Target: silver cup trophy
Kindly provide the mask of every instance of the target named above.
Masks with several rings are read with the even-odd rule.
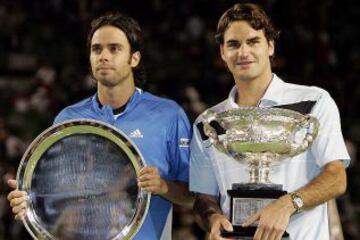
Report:
[[[256,230],[256,226],[251,226],[244,229],[241,225],[247,218],[252,215],[275,199],[280,197],[288,192],[282,190],[282,184],[272,183],[269,178],[270,170],[271,166],[279,164],[286,159],[293,157],[303,152],[308,149],[316,137],[318,132],[319,124],[318,120],[314,117],[290,110],[277,108],[265,108],[253,107],[251,108],[241,108],[233,109],[218,113],[207,111],[204,115],[203,125],[205,135],[209,136],[209,141],[220,151],[240,162],[248,165],[249,175],[250,173],[249,182],[245,183],[233,183],[232,188],[227,191],[230,197],[230,219],[234,227],[234,232],[224,232],[222,235],[226,237],[241,236],[253,236]],[[285,232],[284,237],[288,236]]]

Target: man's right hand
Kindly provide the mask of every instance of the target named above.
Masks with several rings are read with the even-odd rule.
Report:
[[[232,232],[233,231],[233,227],[229,220],[224,216],[224,215],[217,213],[211,215],[209,220],[210,228],[210,234],[209,239],[212,240],[229,240],[229,238],[222,238],[221,235],[221,231],[224,230]]]
[[[13,212],[15,216],[15,220],[20,220],[24,218],[27,204],[28,196],[26,192],[25,191],[13,190],[8,195],[8,199],[12,208],[12,212]],[[11,188],[16,189],[16,180],[10,179],[12,180],[8,180],[8,184]]]

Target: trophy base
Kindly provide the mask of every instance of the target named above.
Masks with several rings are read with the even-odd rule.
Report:
[[[221,233],[221,237],[225,238],[236,239],[253,239],[253,237],[255,234],[257,227],[255,226],[250,226],[245,228],[240,226],[233,226],[233,232],[224,231]],[[285,231],[281,239],[287,239],[289,238],[289,234],[286,232]]]
[[[231,199],[230,212],[230,216],[231,222],[234,228],[234,232],[224,232],[225,235],[232,238],[237,237],[253,237],[255,233],[257,226],[254,225],[244,228],[240,226],[250,217],[266,206],[275,200],[286,194],[287,192],[282,190],[282,185],[278,184],[269,184],[241,183],[237,183],[232,185],[232,189],[227,191]],[[288,236],[287,232],[284,236]]]

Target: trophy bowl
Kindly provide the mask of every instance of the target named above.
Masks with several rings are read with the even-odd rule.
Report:
[[[137,233],[145,218],[150,204],[150,194],[139,189],[137,185],[137,176],[140,169],[145,166],[144,160],[136,146],[122,132],[107,124],[92,120],[80,119],[66,122],[52,126],[39,135],[30,145],[23,156],[17,172],[17,188],[28,193],[29,198],[23,222],[28,231],[34,239],[88,240],[106,240],[130,239]]]
[[[208,136],[211,143],[219,150],[239,161],[249,165],[250,178],[250,182],[259,183],[270,183],[269,176],[269,167],[273,165],[278,164],[285,159],[295,156],[307,150],[316,137],[318,132],[319,124],[316,118],[310,115],[304,115],[295,111],[284,109],[251,107],[253,108],[240,108],[232,109],[219,113],[208,111],[204,114],[204,132]]]
[[[204,113],[202,121],[205,135],[207,135],[211,144],[217,149],[243,164],[247,164],[250,177],[248,183],[232,183],[232,189],[227,191],[230,196],[230,218],[236,233],[227,233],[222,235],[227,236],[253,236],[256,230],[256,225],[245,229],[240,226],[246,219],[268,204],[272,201],[288,193],[282,189],[282,185],[272,183],[269,178],[270,168],[307,150],[311,145],[317,135],[319,127],[319,123],[317,119],[310,115],[305,115],[295,111],[286,109],[274,108],[246,107],[248,108],[237,108],[217,113],[210,110]]]

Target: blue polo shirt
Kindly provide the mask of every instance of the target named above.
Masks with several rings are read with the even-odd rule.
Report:
[[[109,124],[124,132],[137,146],[144,158],[147,165],[157,167],[162,178],[173,181],[177,181],[188,182],[189,174],[189,140],[191,137],[191,128],[187,116],[179,105],[173,101],[155,96],[149,93],[137,88],[133,95],[128,102],[123,112],[115,116],[112,109],[109,105],[99,106],[95,95],[80,102],[63,109],[54,120],[54,124],[69,120],[78,119],[82,118],[98,120]],[[152,239],[156,240],[163,239],[171,239],[172,203],[166,199],[158,195],[151,195],[150,207],[146,218],[141,228],[134,239]]]

